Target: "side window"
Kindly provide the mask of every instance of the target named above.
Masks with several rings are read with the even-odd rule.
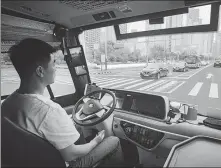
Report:
[[[9,95],[10,94],[15,91],[15,90],[19,88],[20,83],[20,79],[17,73],[12,64],[8,55],[8,53],[1,53],[1,96]]]
[[[20,84],[20,80],[19,76],[11,62],[11,61],[7,52],[5,43],[2,43],[1,62],[1,96],[4,96],[9,95],[19,88]],[[51,86],[52,91],[55,97],[57,97],[75,93],[75,87],[72,81],[71,75],[68,68],[63,56],[63,55],[58,56],[60,57],[56,57],[56,72],[55,81]],[[44,92],[44,96],[51,98],[50,97],[50,95],[47,89],[47,87]],[[7,49],[9,48],[8,46]]]

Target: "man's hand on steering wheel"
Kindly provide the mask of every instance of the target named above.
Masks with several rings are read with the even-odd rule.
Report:
[[[84,96],[78,101],[73,109],[72,116],[73,119],[76,124],[83,126],[90,126],[95,125],[103,121],[111,115],[114,110],[116,106],[116,98],[114,94],[110,91],[103,89],[102,90],[98,90],[90,93]],[[111,107],[104,106],[101,104],[99,99],[92,98],[92,95],[96,95],[97,94],[108,94],[112,96],[113,102]],[[83,106],[80,109],[78,108],[83,102]]]

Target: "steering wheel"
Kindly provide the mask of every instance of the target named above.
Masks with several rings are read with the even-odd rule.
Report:
[[[78,101],[73,109],[72,116],[72,118],[76,124],[83,126],[92,126],[102,122],[103,121],[111,115],[114,110],[116,106],[116,98],[114,94],[107,90],[104,89],[100,90],[94,91],[84,96]],[[113,100],[111,107],[105,106],[103,106],[100,102],[101,99],[97,99],[92,97],[94,95],[98,94],[110,94]],[[83,106],[81,106],[79,110],[79,107],[81,105]]]

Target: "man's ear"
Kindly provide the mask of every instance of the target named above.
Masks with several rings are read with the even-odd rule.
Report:
[[[36,69],[36,72],[39,77],[44,77],[44,68],[42,66],[38,66]]]

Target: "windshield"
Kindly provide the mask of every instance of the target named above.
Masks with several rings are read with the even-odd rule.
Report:
[[[100,87],[115,89],[130,90],[139,92],[163,95],[169,97],[170,100],[193,105],[198,109],[198,113],[202,115],[216,117],[221,115],[221,87],[220,68],[215,68],[214,63],[216,58],[221,55],[221,30],[219,26],[219,32],[192,33],[165,35],[142,37],[124,40],[116,40],[116,38],[113,26],[106,27],[85,31],[80,36],[80,41],[83,46],[87,61],[92,82],[96,83]],[[210,19],[206,14],[210,8],[207,7],[202,10],[189,10],[189,16],[177,15],[173,17],[173,27],[179,27],[183,24],[190,25],[196,25],[207,24]],[[155,29],[160,29],[160,25],[150,25],[146,22],[142,22],[139,27],[137,22],[119,25],[121,33],[134,32]],[[159,79],[148,78],[148,76],[142,78],[141,73],[144,67],[151,68],[157,68],[156,63],[161,63],[168,67],[168,71],[163,72],[165,76],[161,75]],[[189,65],[184,70],[183,66],[179,71],[173,71],[174,64],[195,63],[199,62],[204,59],[209,64]]]

